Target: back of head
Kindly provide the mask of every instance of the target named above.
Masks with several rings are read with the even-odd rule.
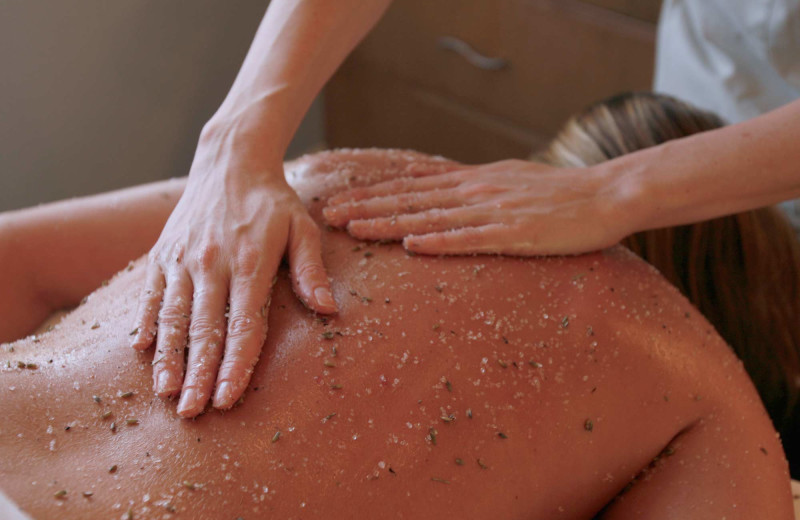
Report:
[[[626,238],[622,243],[656,267],[693,302],[717,329],[743,361],[784,441],[786,453],[796,477],[800,467],[800,404],[800,328],[796,325],[800,310],[800,246],[788,221],[775,208],[764,208],[692,225],[641,232]],[[569,120],[549,146],[533,158],[553,165],[567,167],[585,167],[670,140],[721,127],[725,124],[719,117],[671,97],[650,93],[632,93],[614,97],[593,105]]]

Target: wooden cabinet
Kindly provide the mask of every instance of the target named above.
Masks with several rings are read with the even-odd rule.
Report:
[[[626,90],[648,89],[651,82],[654,50],[656,0],[397,0],[381,22],[349,58],[325,89],[327,143],[334,147],[356,146],[407,147],[468,162],[481,162],[528,155],[531,149],[545,143],[570,115],[598,99]]]

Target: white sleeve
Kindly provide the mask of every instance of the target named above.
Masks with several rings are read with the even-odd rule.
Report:
[[[0,518],[7,520],[32,520],[29,516],[24,514],[0,489]]]

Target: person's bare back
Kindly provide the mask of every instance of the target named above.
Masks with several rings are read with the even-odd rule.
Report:
[[[0,397],[5,417],[0,426],[0,488],[35,518],[110,518],[130,514],[135,518],[590,518],[602,511],[609,518],[792,518],[788,475],[780,444],[741,365],[705,320],[649,266],[622,248],[577,258],[409,257],[399,246],[358,243],[342,232],[323,232],[323,252],[340,310],[335,317],[320,319],[296,301],[285,271],[277,279],[269,313],[269,334],[243,403],[227,413],[212,411],[191,422],[176,417],[173,403],[153,397],[151,383],[152,350],[139,355],[126,346],[143,272],[139,263],[116,277],[48,334],[1,346]],[[446,162],[411,153],[337,152],[312,156],[287,167],[287,176],[318,218],[326,197],[353,180],[452,167]]]

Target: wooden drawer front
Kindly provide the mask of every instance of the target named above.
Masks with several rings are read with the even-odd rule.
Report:
[[[538,134],[551,135],[563,122],[565,117],[599,99],[625,90],[646,89],[650,87],[653,63],[655,25],[573,0],[398,0],[383,20],[351,57],[350,62],[382,69],[408,81],[532,129]],[[437,42],[444,35],[462,39],[483,54],[508,59],[509,66],[500,70],[487,71],[477,68],[455,52],[439,48]]]
[[[465,107],[442,96],[420,88],[405,84],[389,74],[374,71],[369,68],[345,64],[325,89],[326,139],[330,147],[375,147],[408,148],[428,153],[440,155],[467,163],[485,163],[512,157],[524,158],[544,144],[545,139]]]

